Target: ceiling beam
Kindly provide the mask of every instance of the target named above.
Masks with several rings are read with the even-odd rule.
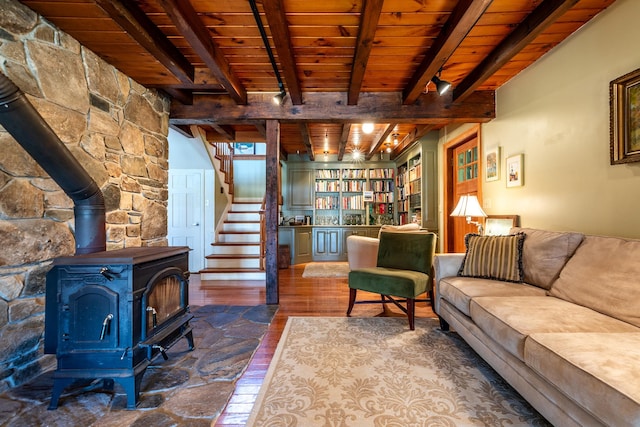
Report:
[[[236,139],[236,133],[233,127],[224,125],[216,124],[212,124],[212,127],[222,136],[228,140],[226,141],[235,141]]]
[[[186,84],[194,83],[194,69],[192,65],[155,25],[134,2],[117,0],[96,0],[96,4],[130,36],[146,50],[180,81]]]
[[[340,139],[339,143],[338,154],[338,161],[341,161],[343,159],[345,152],[347,143],[351,128],[351,124],[347,123],[346,123],[342,125],[342,130]]]
[[[414,103],[423,91],[427,84],[442,68],[450,57],[462,42],[486,10],[493,0],[462,0],[458,4],[443,27],[440,33],[427,52],[423,60],[409,81],[403,93],[403,104],[409,104]]]
[[[258,122],[253,124],[256,129],[263,137],[266,141],[266,126],[265,122]]]
[[[375,33],[377,28],[384,0],[363,0],[355,52],[352,64],[348,94],[348,105],[357,105],[368,61],[375,37]]]
[[[312,141],[310,136],[309,123],[300,123],[299,126],[302,137],[303,144],[304,144],[308,155],[310,160],[313,161],[315,160]]]
[[[171,106],[170,121],[174,124],[210,124],[214,123],[229,124],[237,124],[270,119],[294,122],[350,123],[363,120],[387,123],[391,121],[398,123],[431,124],[446,124],[450,122],[465,122],[476,123],[487,122],[495,118],[495,91],[476,91],[463,102],[453,102],[451,93],[440,96],[434,92],[421,95],[416,102],[410,105],[402,105],[402,94],[398,92],[362,92],[358,105],[351,106],[347,104],[346,94],[342,92],[314,92],[304,94],[304,104],[296,106],[284,105],[274,105],[271,94],[259,93],[249,93],[247,105],[237,105],[226,96],[202,95],[194,95],[194,105],[184,105],[173,101]]]
[[[459,84],[454,88],[454,100],[462,100],[471,95],[475,89],[508,62],[541,33],[580,0],[545,0],[530,14]]]
[[[377,141],[374,143],[372,145],[369,152],[366,154],[365,158],[370,161],[374,154],[375,155],[378,150],[385,142],[387,138],[391,133],[394,129],[398,123],[391,123],[387,124],[384,130],[380,135]]]
[[[193,103],[193,97],[192,92],[187,91],[170,87],[164,87],[161,89],[172,98],[185,105],[189,105]]]
[[[394,147],[391,158],[392,160],[399,156],[405,149],[409,147],[415,142],[421,138],[436,127],[433,125],[418,125],[409,132],[396,147]]]
[[[289,30],[289,25],[286,18],[286,14],[282,0],[269,0],[262,3],[273,41],[291,100],[294,105],[298,105],[302,104],[302,92],[299,81],[297,76],[296,65],[291,44],[291,38]]]
[[[247,100],[247,95],[246,90],[240,81],[231,71],[230,66],[223,54],[214,43],[207,29],[203,24],[190,2],[177,0],[160,0],[159,2],[185,39],[208,67],[232,98],[238,104],[246,104]]]
[[[170,125],[171,130],[172,129],[181,135],[185,137],[190,139],[194,138],[194,136],[190,127],[191,126],[185,125]]]

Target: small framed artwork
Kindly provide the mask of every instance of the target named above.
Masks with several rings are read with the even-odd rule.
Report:
[[[506,160],[506,187],[516,187],[524,185],[524,171],[523,164],[524,154],[519,154],[508,157]]]
[[[621,164],[640,161],[640,68],[617,79],[610,82],[610,161],[612,165]]]
[[[496,146],[491,148],[486,149],[485,154],[485,177],[486,181],[495,181],[499,179],[500,171],[500,147]]]
[[[508,235],[511,228],[519,226],[519,215],[489,215],[485,218],[484,235]]]
[[[234,143],[234,154],[237,155],[254,155],[255,153],[255,144],[253,143],[236,143],[238,142]]]

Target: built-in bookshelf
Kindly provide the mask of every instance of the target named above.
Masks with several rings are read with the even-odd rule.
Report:
[[[370,214],[376,225],[394,224],[394,182],[395,170],[392,168],[371,168],[369,171],[369,190],[373,192],[373,200],[371,205]]]
[[[421,203],[422,175],[422,169],[421,154],[418,154],[406,160],[408,161],[398,166],[397,176],[395,180],[397,193],[397,203],[398,223],[401,225],[413,222],[420,224],[422,220]]]
[[[422,220],[421,203],[422,175],[422,168],[421,155],[419,154],[409,159],[407,166],[408,172],[408,189],[406,194],[408,202],[408,221],[417,223],[421,225]]]
[[[394,184],[395,168],[328,168],[315,170],[315,194],[314,225],[381,225],[394,223]],[[371,191],[373,196],[372,201],[365,201],[365,191]]]

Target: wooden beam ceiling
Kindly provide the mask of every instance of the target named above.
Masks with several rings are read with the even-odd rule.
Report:
[[[560,16],[576,4],[580,0],[545,0],[513,31],[459,84],[454,88],[454,100],[463,100],[467,97],[487,79],[501,68],[523,49],[527,45],[539,35]]]
[[[229,64],[225,57],[215,44],[190,2],[178,0],[160,0],[160,3],[166,12],[171,18],[174,24],[222,85],[232,99],[239,104],[245,104],[247,100],[247,94],[246,90],[235,75],[231,72]]]
[[[476,91],[462,103],[453,102],[451,94],[440,96],[435,93],[422,94],[416,102],[410,105],[402,105],[400,93],[362,93],[358,105],[347,105],[346,95],[342,93],[313,93],[305,95],[303,105],[274,105],[269,95],[261,94],[249,94],[247,105],[231,105],[228,98],[209,95],[194,96],[193,105],[183,105],[177,102],[172,103],[172,124],[193,123],[203,124],[222,123],[243,123],[248,121],[272,119],[283,121],[300,122],[348,123],[365,120],[381,123],[395,122],[404,123],[441,124],[451,122],[487,122],[495,117],[495,96],[493,91]]]

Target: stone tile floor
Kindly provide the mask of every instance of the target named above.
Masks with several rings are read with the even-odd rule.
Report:
[[[278,306],[213,306],[192,307],[195,349],[189,352],[186,339],[182,339],[168,351],[168,361],[160,357],[155,359],[142,378],[139,402],[137,410],[127,410],[124,390],[116,383],[113,390],[105,389],[101,380],[90,382],[79,382],[67,388],[60,398],[58,409],[48,410],[53,381],[52,371],[43,373],[32,381],[0,395],[0,425],[13,427],[34,426],[107,426],[152,426],[156,427],[175,426],[210,426],[220,413],[233,393],[236,381],[243,373],[266,331]]]

